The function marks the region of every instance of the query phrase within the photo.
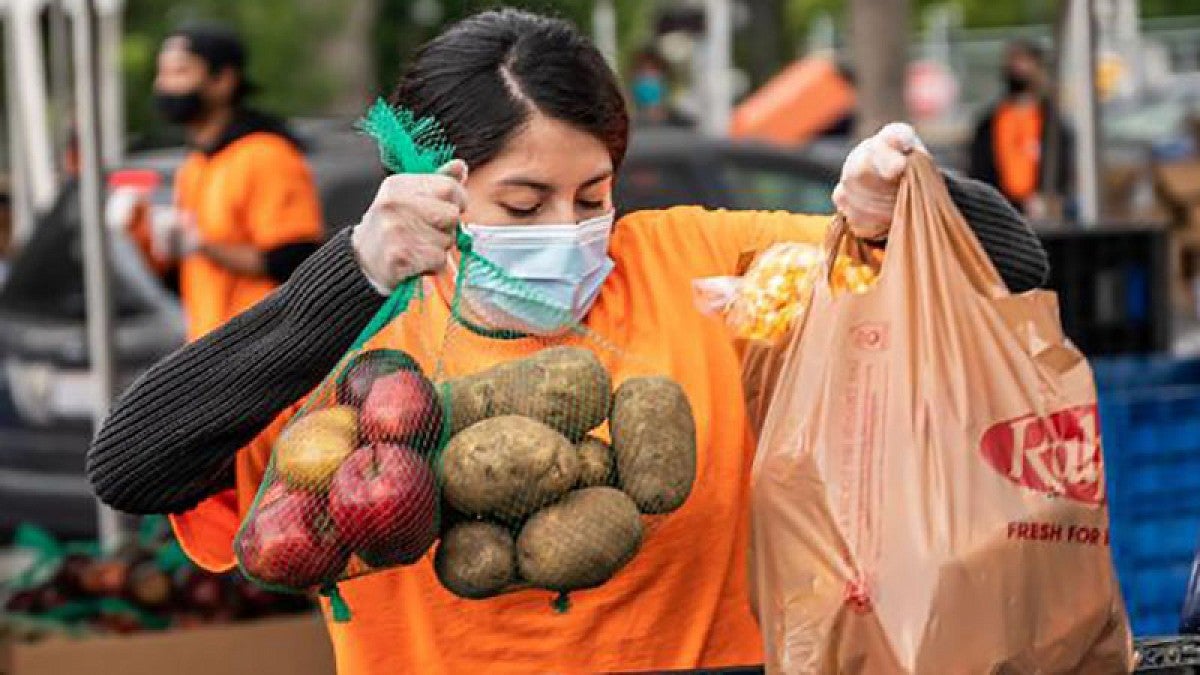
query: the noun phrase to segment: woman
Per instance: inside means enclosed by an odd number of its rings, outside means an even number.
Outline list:
[[[231,538],[262,475],[271,442],[295,403],[332,367],[392,288],[412,275],[427,275],[422,310],[431,318],[430,335],[440,335],[454,273],[447,256],[458,223],[478,234],[480,224],[519,228],[559,224],[544,231],[558,247],[587,246],[598,233],[609,242],[596,294],[580,289],[597,271],[566,266],[537,275],[576,285],[574,312],[588,327],[682,382],[697,415],[699,481],[685,506],[662,523],[632,563],[605,587],[575,595],[570,613],[547,612],[547,593],[521,593],[484,601],[460,601],[439,587],[428,561],[341,584],[355,617],[347,624],[329,624],[340,672],[349,674],[413,672],[488,673],[635,671],[726,667],[762,663],[760,639],[747,603],[747,481],[754,444],[743,407],[738,354],[721,325],[692,307],[691,281],[697,277],[734,274],[740,258],[779,241],[821,241],[829,216],[709,211],[691,207],[632,214],[611,227],[613,177],[626,150],[628,118],[615,78],[596,49],[567,23],[506,9],[481,14],[457,24],[424,48],[394,94],[394,102],[440,120],[459,156],[438,175],[388,177],[359,225],[333,238],[272,297],[154,367],[120,399],[94,443],[88,462],[89,477],[102,500],[126,512],[172,512],[177,533],[193,559],[215,570],[232,566]],[[834,199],[854,224],[854,233],[882,247],[906,153],[919,143],[902,125],[866,142],[850,155]],[[955,199],[1014,289],[1034,288],[1046,275],[1045,257],[1032,233],[993,189],[952,178]],[[491,227],[480,254],[511,253],[501,228]],[[375,344],[404,348],[403,340],[384,332]],[[521,326],[522,316],[506,315],[501,321]]]

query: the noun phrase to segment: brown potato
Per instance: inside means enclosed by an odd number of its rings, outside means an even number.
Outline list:
[[[531,357],[505,363],[477,374],[448,381],[451,433],[455,434],[482,420],[503,415],[521,415],[541,421],[576,442],[607,419],[612,390],[610,376],[595,354],[585,349],[576,347],[555,347],[542,350]]]
[[[592,487],[571,492],[561,501],[534,514],[523,527],[517,539],[518,566],[522,578],[535,587],[563,592],[592,588],[606,582],[631,560],[641,546],[643,527],[637,505],[623,492],[609,487]]]
[[[564,436],[541,422],[521,416],[508,415],[484,420],[460,432],[451,439],[441,455],[440,472],[445,500],[454,508],[466,514],[515,521],[558,499],[576,483],[579,475],[579,457],[574,448]]]
[[[668,513],[680,507],[690,494],[696,475],[696,432],[691,407],[683,390],[678,383],[664,377],[631,378],[619,387],[614,397],[611,425],[614,452],[620,488],[630,495],[643,513],[652,514]]]
[[[615,484],[614,460],[611,446],[604,441],[593,436],[588,436],[581,441],[577,447],[580,461],[580,475],[576,486],[583,487],[609,486]]]
[[[514,540],[508,529],[497,524],[484,521],[466,521],[455,525],[443,535],[434,558],[434,567],[439,580],[446,589],[460,597],[471,599],[483,599],[497,595],[515,581],[517,567]]]

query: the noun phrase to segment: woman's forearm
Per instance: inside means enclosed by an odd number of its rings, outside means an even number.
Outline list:
[[[258,277],[265,276],[266,272],[263,252],[253,245],[247,244],[234,244],[202,243],[197,252],[225,269],[240,275]]]
[[[253,439],[277,414],[312,390],[335,364],[384,301],[361,274],[350,245],[349,231],[342,231],[297,269],[291,280],[248,311],[155,365],[119,398],[95,438],[87,458],[87,475],[100,500],[117,509],[132,513],[159,513],[185,511],[222,487],[235,453]]]

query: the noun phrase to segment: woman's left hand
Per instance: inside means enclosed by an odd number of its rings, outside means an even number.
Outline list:
[[[900,180],[906,168],[909,154],[915,149],[925,149],[911,125],[895,122],[885,126],[875,135],[859,143],[850,153],[844,162],[840,180],[833,193],[832,198],[839,211],[845,216],[853,235],[861,239],[879,240],[887,236],[895,206]]]

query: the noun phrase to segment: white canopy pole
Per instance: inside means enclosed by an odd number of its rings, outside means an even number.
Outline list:
[[[27,186],[36,212],[50,207],[57,193],[58,186],[54,170],[52,143],[49,125],[45,64],[40,16],[46,0],[20,0],[8,4],[8,31],[6,37],[10,44],[8,58],[14,61],[13,72],[17,96],[11,102],[13,108],[20,111]],[[17,239],[20,243],[28,232],[19,232]]]
[[[97,429],[107,415],[114,391],[114,369],[112,343],[111,272],[107,232],[102,219],[102,187],[103,173],[101,145],[100,102],[97,74],[97,23],[92,0],[70,0],[68,8],[72,16],[74,65],[76,90],[76,118],[80,156],[80,183],[88,346],[94,398],[93,418]],[[124,542],[125,534],[120,514],[98,503],[100,542],[106,551],[114,550]]]
[[[617,18],[613,0],[596,0],[593,10],[592,18],[594,42],[614,71],[619,71],[618,55]]]
[[[711,136],[724,136],[728,134],[732,112],[731,55],[732,47],[732,13],[729,0],[705,0],[706,59],[705,86],[707,97],[703,128]]]
[[[122,15],[126,0],[96,0],[99,25],[98,41],[100,104],[101,146],[105,166],[117,166],[122,163],[124,150],[124,116],[123,83],[120,55],[122,32]]]
[[[1068,96],[1071,123],[1075,137],[1075,193],[1078,203],[1078,219],[1084,227],[1095,227],[1100,217],[1098,122],[1098,108],[1095,78],[1095,20],[1091,0],[1068,0],[1067,13],[1063,27],[1064,57],[1061,69]]]
[[[0,0],[0,10],[5,30],[5,44],[4,73],[9,152],[10,181],[9,185],[12,215],[13,243],[18,246],[27,239],[33,226],[34,212],[26,165],[25,136],[21,107],[18,103],[21,94],[17,84],[16,51],[13,36],[16,29],[9,0]]]

